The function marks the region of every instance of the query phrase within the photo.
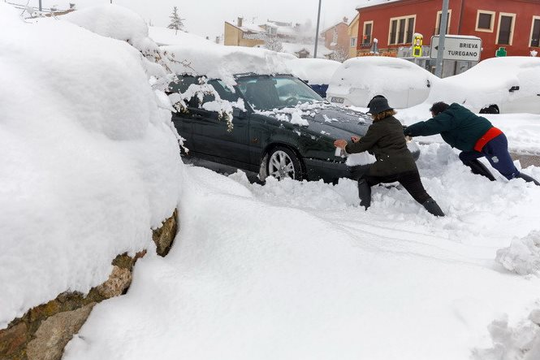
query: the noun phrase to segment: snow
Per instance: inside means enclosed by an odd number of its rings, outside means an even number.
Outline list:
[[[149,84],[140,53],[125,42],[96,35],[66,21],[44,19],[32,24],[25,23],[3,2],[0,6],[0,23],[9,25],[9,30],[0,33],[0,45],[4,51],[0,55],[0,97],[10,100],[1,103],[0,140],[2,147],[0,162],[2,172],[0,176],[0,226],[2,237],[0,244],[0,328],[5,328],[10,320],[68,290],[85,292],[107,279],[111,269],[111,259],[124,252],[134,253],[152,246],[150,231],[173,213],[180,190],[182,168],[179,160],[177,140],[170,127],[170,112],[164,111]]]
[[[540,58],[532,57],[500,57],[487,59],[461,74],[445,78],[434,84],[429,99],[432,103],[438,99],[449,103],[454,102],[462,103],[469,108],[478,111],[482,108],[491,104],[497,104],[502,112],[511,113],[518,113],[527,112],[540,114],[540,96],[538,98],[540,78]],[[520,90],[509,91],[512,86],[518,86]],[[519,100],[527,97],[526,102],[533,105],[527,105]]]
[[[263,74],[291,73],[286,61],[293,59],[295,56],[258,48],[218,46],[209,46],[201,44],[197,47],[171,46],[166,46],[162,48],[173,60],[171,67],[174,72],[179,74],[205,75],[211,79],[223,79],[227,84],[231,85],[236,84],[232,75],[248,73]]]
[[[151,251],[135,265],[133,282],[127,294],[98,304],[85,325],[67,346],[64,360],[105,359],[313,359],[496,360],[536,360],[540,353],[540,284],[538,242],[540,188],[520,179],[508,181],[497,174],[496,183],[472,174],[460,163],[457,152],[435,137],[418,138],[421,156],[417,162],[424,186],[448,216],[435,219],[398,186],[374,186],[372,205],[368,212],[358,206],[357,183],[344,178],[337,184],[268,179],[266,185],[252,184],[241,171],[226,176],[201,167],[183,165],[178,152],[177,135],[171,127],[168,99],[155,85],[160,82],[140,52],[155,47],[137,17],[113,8],[91,10],[76,20],[41,19],[36,23],[23,23],[9,6],[0,2],[0,23],[9,30],[0,32],[0,91],[1,99],[0,142],[0,330],[34,306],[54,298],[63,291],[85,291],[107,279],[111,261],[117,254],[153,248],[150,232],[179,207],[181,229],[169,255],[163,259]],[[286,70],[286,60],[276,53],[223,48],[215,45],[193,47],[179,45],[167,48],[180,61],[191,61],[192,71],[214,71],[215,76],[234,73],[246,68],[255,72]],[[540,115],[516,114],[487,117],[508,135],[510,147],[517,152],[536,153]],[[429,102],[398,111],[397,117],[406,123],[427,119]],[[101,11],[107,18],[102,27],[88,20]],[[530,166],[521,171],[540,180],[540,167]],[[107,26],[118,20],[118,32]]]
[[[203,37],[182,31],[178,31],[170,29],[164,27],[148,26],[149,33],[149,37],[154,40],[157,44],[161,46],[166,45],[179,45],[191,47],[198,46],[202,43],[206,45],[216,45],[215,42],[208,40]]]
[[[323,59],[304,58],[302,59],[293,59],[288,64],[291,69],[293,75],[311,84],[329,84],[332,77],[337,68],[342,64],[338,61]]]
[[[407,60],[399,58],[372,56],[367,56],[348,59],[334,72],[327,93],[328,99],[332,96],[344,97],[350,105],[365,106],[374,95],[384,95],[388,98],[391,105],[396,108],[407,108],[424,102],[428,96],[430,87],[439,80],[437,77],[415,64]]]

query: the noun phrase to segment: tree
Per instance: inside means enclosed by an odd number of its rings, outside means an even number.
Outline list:
[[[180,18],[178,14],[178,10],[176,6],[173,6],[173,11],[170,17],[171,21],[171,22],[168,26],[169,29],[174,29],[175,31],[176,29],[175,34],[177,34],[178,30],[183,30],[184,26],[183,21],[184,19]]]
[[[277,36],[278,35],[271,35],[267,34],[264,38],[264,47],[269,50],[280,52],[283,50],[283,46],[281,41],[280,40]]]

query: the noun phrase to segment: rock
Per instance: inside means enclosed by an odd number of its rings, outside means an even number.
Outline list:
[[[16,352],[19,348],[22,345],[26,342],[27,338],[27,327],[25,323],[19,323],[11,328],[0,330],[0,358],[6,357]]]
[[[106,282],[98,286],[97,289],[98,293],[106,299],[121,295],[130,285],[132,280],[132,275],[130,269],[121,268],[115,265],[111,274]]]
[[[95,303],[92,303],[79,309],[60,313],[53,316],[42,322],[35,334],[35,339],[29,342],[27,348],[27,354],[28,360],[60,360],[65,346],[70,341],[74,334],[78,332],[88,317]]]

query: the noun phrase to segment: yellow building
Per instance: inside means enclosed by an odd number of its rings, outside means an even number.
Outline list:
[[[224,45],[229,46],[241,46],[252,47],[264,44],[264,40],[262,39],[261,34],[264,30],[258,26],[243,26],[243,19],[239,17],[236,25],[229,22],[225,22],[224,35]]]
[[[349,58],[352,58],[357,56],[358,29],[359,21],[359,13],[357,13],[353,20],[349,23],[348,29],[348,33],[350,38],[349,51]]]

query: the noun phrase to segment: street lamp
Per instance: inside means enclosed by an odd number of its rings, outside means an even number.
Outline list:
[[[314,58],[317,58],[318,36],[319,34],[320,14],[321,10],[321,4],[322,0],[319,0],[318,13],[317,17],[316,34],[315,41],[314,54]]]

